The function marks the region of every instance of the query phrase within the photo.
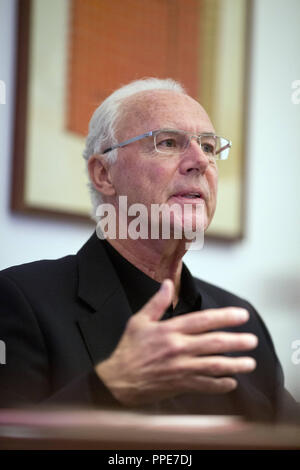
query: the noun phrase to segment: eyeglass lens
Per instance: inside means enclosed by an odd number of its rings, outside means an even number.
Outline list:
[[[227,158],[230,149],[226,147],[227,143],[226,139],[215,136],[208,135],[194,136],[176,131],[161,131],[155,135],[155,147],[158,152],[166,154],[183,154],[189,146],[192,138],[196,139],[202,150],[208,157],[223,159]]]

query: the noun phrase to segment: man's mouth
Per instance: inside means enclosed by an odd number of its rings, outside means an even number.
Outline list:
[[[196,198],[201,198],[201,194],[199,193],[188,193],[186,194],[180,195],[180,197],[191,198],[191,199]]]
[[[178,199],[184,200],[186,199],[190,200],[199,201],[203,199],[203,195],[199,192],[186,192],[182,193],[178,193],[173,195],[172,197]]]

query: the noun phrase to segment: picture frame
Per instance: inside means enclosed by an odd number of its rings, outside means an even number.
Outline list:
[[[75,3],[79,9],[81,0],[18,0],[18,28],[14,148],[11,193],[11,208],[13,212],[44,217],[93,223],[90,216],[91,207],[87,185],[87,177],[82,153],[84,148],[84,135],[75,132],[68,125],[68,112],[65,108],[69,98],[68,91],[75,82],[75,73],[70,74],[70,62],[74,61],[74,54],[70,57],[70,28],[75,26],[70,12]],[[247,87],[251,9],[251,2],[244,0],[193,0],[187,12],[185,0],[151,0],[153,8],[162,5],[165,9],[173,32],[166,35],[172,38],[165,48],[169,51],[173,46],[170,63],[174,70],[166,69],[163,74],[169,73],[175,79],[183,77],[183,86],[188,82],[195,96],[207,110],[218,133],[232,140],[233,144],[229,159],[219,164],[219,193],[216,214],[207,234],[210,239],[232,242],[242,239],[245,234],[246,209],[245,198]],[[121,0],[84,0],[86,5],[91,4],[95,8],[108,8],[108,3],[117,9]],[[127,76],[118,70],[110,81],[122,85]],[[185,28],[190,31],[194,26],[197,42],[189,40]],[[142,0],[129,0],[132,6],[145,5]],[[133,79],[141,76],[135,63]],[[87,133],[88,119],[84,118],[83,127]],[[100,103],[99,96],[95,96],[94,108]],[[174,64],[183,72],[175,74]],[[111,40],[118,44],[117,38],[113,36]],[[193,70],[188,77],[186,69]],[[77,83],[81,82],[77,72]],[[123,6],[128,0],[122,0]],[[198,20],[195,28],[195,16]]]

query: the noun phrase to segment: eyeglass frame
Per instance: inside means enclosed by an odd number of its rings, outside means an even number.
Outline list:
[[[177,129],[159,129],[157,130],[149,131],[149,132],[142,134],[119,143],[112,146],[103,151],[102,154],[104,154],[114,150],[118,148],[121,148],[147,137],[151,137],[155,138],[156,133],[163,132],[180,132],[185,134],[190,137],[189,145],[190,145],[192,137],[196,138],[207,137],[214,137],[221,138],[227,141],[227,144],[219,150],[216,154],[219,154],[226,149],[232,147],[232,142],[226,138],[218,136],[212,133],[192,134],[186,131]],[[164,154],[166,152],[161,152],[157,149],[155,145],[155,150],[159,153]],[[225,159],[220,158],[220,160],[225,160],[229,157],[223,158]],[[188,146],[186,150],[190,147]],[[200,144],[201,146],[201,141]],[[154,143],[155,144],[155,140]]]

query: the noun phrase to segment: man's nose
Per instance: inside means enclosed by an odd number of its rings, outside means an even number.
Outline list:
[[[188,148],[182,156],[180,163],[180,169],[181,173],[185,174],[190,173],[205,173],[206,170],[209,164],[209,160],[208,156],[204,153],[196,139],[192,138],[190,144]]]

